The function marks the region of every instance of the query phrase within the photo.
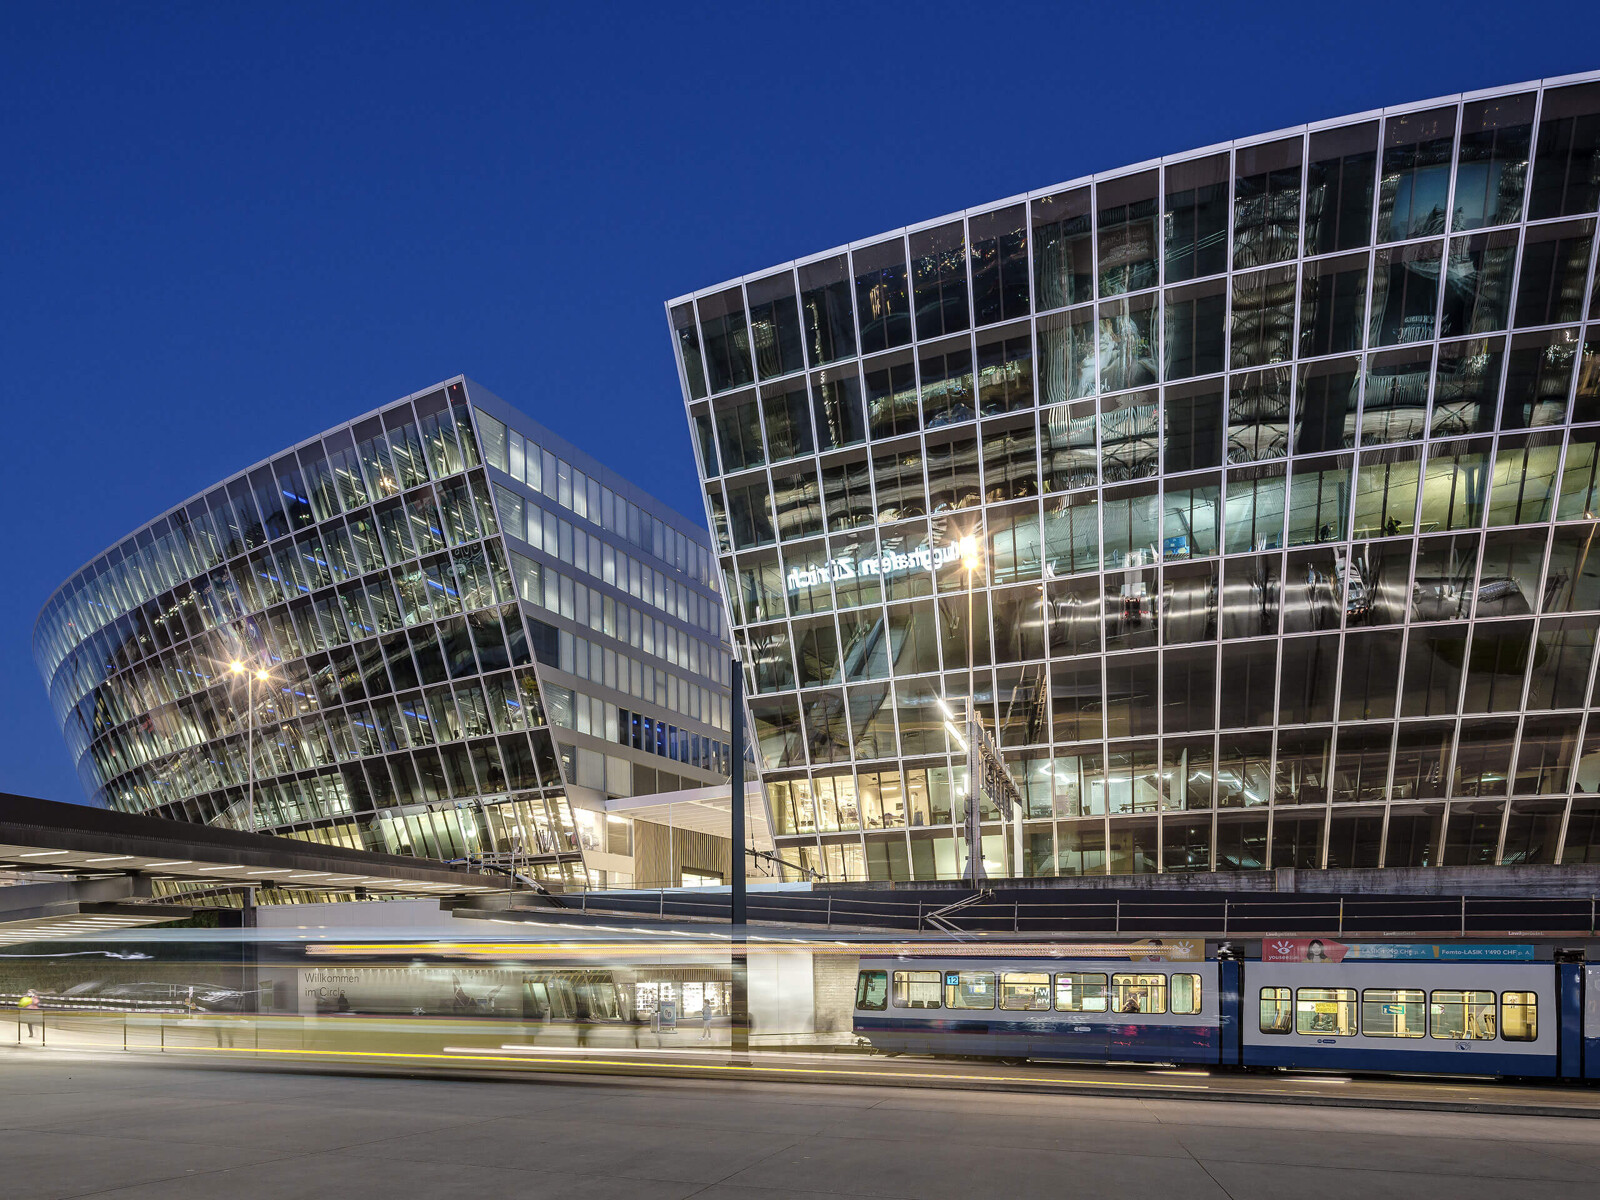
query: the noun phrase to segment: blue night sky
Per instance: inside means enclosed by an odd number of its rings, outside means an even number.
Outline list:
[[[34,4],[9,6],[0,50],[0,236],[5,242],[0,308],[7,466],[0,480],[6,584],[0,603],[0,791],[83,799],[30,655],[33,617],[62,578],[138,524],[232,472],[353,415],[463,371],[687,514],[701,513],[662,301],[672,296],[876,232],[1084,174],[1228,139],[1386,105],[1600,67],[1600,6],[1580,4],[1330,5],[1192,5],[571,5]]]

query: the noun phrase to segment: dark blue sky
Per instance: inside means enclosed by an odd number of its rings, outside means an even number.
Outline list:
[[[900,225],[1087,173],[1238,136],[1447,93],[1600,67],[1596,4],[1512,4],[1267,6],[998,4],[568,5],[466,3],[419,5],[10,5],[0,46],[0,263],[6,466],[0,477],[0,791],[82,799],[31,659],[30,632],[37,609],[67,573],[140,523],[221,477],[347,417],[463,371],[685,512],[701,513],[662,307],[670,296]]]

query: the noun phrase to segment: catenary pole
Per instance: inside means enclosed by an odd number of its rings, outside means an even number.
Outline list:
[[[730,1015],[731,1049],[736,1056],[746,1056],[749,1050],[748,961],[745,933],[747,918],[745,832],[745,790],[744,777],[745,739],[742,665],[735,656],[731,661],[730,684],[731,824],[730,829],[730,921],[732,937]]]
[[[252,671],[247,677],[247,698],[248,720],[247,751],[247,806],[248,828],[251,833],[256,832],[256,819],[253,799],[255,768],[253,749],[255,726],[255,708],[253,698],[253,689],[256,673]]]
[[[731,684],[730,740],[731,752],[731,827],[730,922],[737,927],[746,924],[747,905],[745,853],[746,834],[745,810],[744,751],[743,677],[741,664],[736,660],[732,663]]]

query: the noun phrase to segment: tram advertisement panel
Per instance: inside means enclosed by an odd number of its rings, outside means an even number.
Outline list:
[[[1462,945],[1407,943],[1347,943],[1321,938],[1263,938],[1261,958],[1265,962],[1335,962],[1360,960],[1497,961],[1533,961],[1535,948],[1530,944]]]

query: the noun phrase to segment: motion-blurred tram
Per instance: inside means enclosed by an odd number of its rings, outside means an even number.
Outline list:
[[[855,1033],[883,1053],[1114,1063],[1164,1063],[1221,1067],[1600,1080],[1600,966],[1575,963],[1387,961],[1281,963],[1231,960],[1179,963],[1060,958],[941,958],[919,956],[861,958],[854,1005]]]
[[[505,942],[449,941],[234,941],[207,935],[177,937],[158,931],[95,944],[106,947],[61,953],[58,944],[10,947],[0,958],[0,1007],[11,1007],[26,993],[40,1011],[341,1017],[488,1019],[539,1024],[544,1028],[626,1029],[647,1024],[665,1004],[679,1017],[727,1016],[732,976],[728,956],[716,947],[631,945],[574,947]]]

